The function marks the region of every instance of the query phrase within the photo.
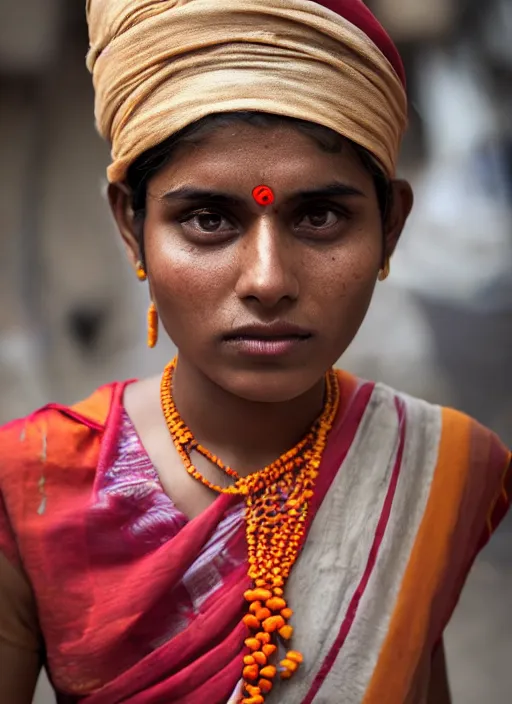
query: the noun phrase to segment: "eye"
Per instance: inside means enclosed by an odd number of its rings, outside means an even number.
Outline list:
[[[202,213],[194,216],[191,220],[198,228],[203,230],[207,232],[215,232],[222,228],[223,223],[224,219],[220,214],[216,213]]]
[[[197,211],[188,214],[179,220],[184,230],[191,234],[200,235],[219,235],[228,236],[235,233],[236,229],[230,220],[221,213],[213,210],[203,209],[205,210]]]
[[[316,207],[318,208],[311,209],[303,214],[297,224],[297,228],[305,228],[311,230],[325,230],[336,226],[342,220],[346,219],[347,215],[335,210],[331,207]]]

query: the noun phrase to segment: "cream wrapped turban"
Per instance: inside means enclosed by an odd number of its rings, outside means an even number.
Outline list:
[[[390,177],[394,176],[401,139],[406,126],[407,103],[399,57],[386,34],[359,0],[211,0],[87,0],[90,45],[87,64],[93,76],[96,96],[95,111],[98,130],[112,145],[112,162],[107,171],[110,182],[123,181],[130,164],[142,153],[188,125],[209,114],[232,111],[260,111],[294,117],[324,125],[369,150]]]

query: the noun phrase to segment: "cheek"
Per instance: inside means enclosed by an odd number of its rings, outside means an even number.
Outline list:
[[[317,302],[317,314],[324,320],[336,339],[343,347],[349,344],[362,323],[371,301],[380,264],[381,252],[380,247],[370,243],[363,246],[345,250],[331,255],[329,259],[329,266],[323,268],[323,273],[316,278],[318,295]]]
[[[232,262],[228,252],[219,252],[213,258],[205,251],[201,251],[161,228],[154,228],[146,233],[146,257],[152,294],[156,302],[164,325],[172,333],[178,327],[183,328],[187,325],[194,329],[199,322],[203,326],[211,318],[214,311],[219,309],[231,281]]]
[[[330,298],[332,303],[343,306],[351,306],[360,299],[365,300],[373,290],[380,265],[381,255],[381,248],[372,241],[357,243],[352,247],[344,247],[330,255],[328,263],[322,261],[322,271],[317,274],[317,286]]]

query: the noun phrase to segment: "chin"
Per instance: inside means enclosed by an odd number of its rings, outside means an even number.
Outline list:
[[[224,374],[222,379],[215,379],[217,383],[226,391],[245,400],[260,403],[284,403],[300,397],[314,387],[323,378],[324,372],[303,367],[292,369],[277,369],[237,370]]]

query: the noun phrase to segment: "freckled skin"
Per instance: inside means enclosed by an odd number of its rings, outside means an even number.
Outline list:
[[[156,303],[162,325],[177,345],[183,365],[193,368],[228,393],[249,401],[274,402],[297,398],[319,383],[326,370],[334,364],[350,344],[365,317],[385,252],[393,250],[408,212],[407,198],[398,198],[399,208],[389,232],[384,233],[373,180],[348,143],[340,153],[326,153],[313,139],[288,125],[262,129],[248,124],[220,128],[197,143],[180,146],[170,162],[149,183],[144,237],[146,264],[152,297]],[[313,337],[294,354],[265,360],[233,355],[221,341],[222,336],[238,326],[276,321],[286,321],[311,331]],[[208,204],[191,204],[163,199],[166,191],[182,187],[190,187],[228,194],[241,200],[236,206],[218,209]],[[329,198],[329,202],[300,202],[295,194],[324,187],[337,182],[358,190],[362,195]],[[219,226],[213,233],[203,231],[204,215],[181,223],[185,210],[210,210]],[[276,201],[270,206],[260,207],[251,196],[254,187],[263,184],[272,187]],[[135,244],[131,241],[132,259],[140,257]]]

